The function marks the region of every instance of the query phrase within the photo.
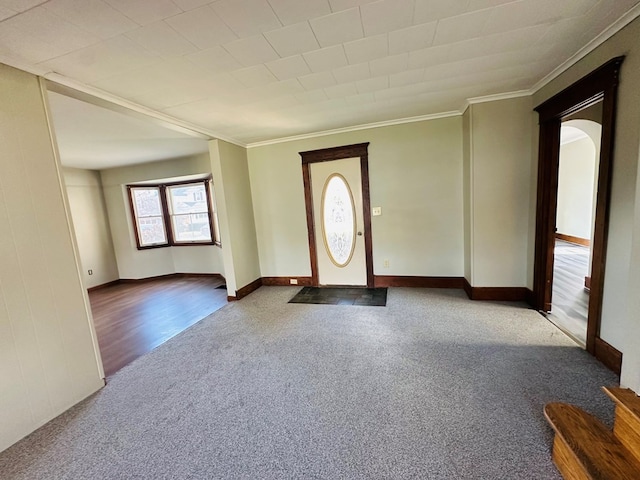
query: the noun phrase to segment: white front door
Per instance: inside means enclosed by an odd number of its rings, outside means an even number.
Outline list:
[[[362,200],[361,168],[359,158],[352,158],[314,163],[310,165],[318,271],[319,285],[342,285],[367,286],[367,277]]]

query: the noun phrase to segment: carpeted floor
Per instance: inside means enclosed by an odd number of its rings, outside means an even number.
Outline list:
[[[618,379],[538,314],[519,305],[468,301],[461,291],[391,288],[388,293],[387,308],[288,304],[296,288],[264,286],[241,301],[231,303],[118,372],[101,392],[74,408],[0,455],[0,476],[4,479],[89,479],[321,478],[527,479],[561,479],[551,461],[552,434],[542,415],[543,404],[552,400],[577,404],[611,423],[613,408],[598,387],[615,384]]]

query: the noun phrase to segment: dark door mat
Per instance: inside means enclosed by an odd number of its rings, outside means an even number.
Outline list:
[[[303,287],[288,303],[317,304],[344,305],[377,306],[386,306],[387,292],[387,288],[342,287]]]

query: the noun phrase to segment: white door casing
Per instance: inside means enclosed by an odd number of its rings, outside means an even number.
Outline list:
[[[319,285],[342,285],[367,286],[367,279],[363,211],[361,169],[359,157],[314,163],[310,167],[318,273]],[[332,194],[323,201],[324,192]],[[337,199],[335,204],[332,199]]]

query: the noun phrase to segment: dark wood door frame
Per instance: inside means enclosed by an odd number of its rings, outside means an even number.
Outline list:
[[[609,210],[617,99],[617,91],[620,70],[624,57],[618,57],[611,60],[588,75],[535,108],[539,115],[540,128],[534,272],[534,307],[541,311],[549,311],[551,307],[551,295],[553,272],[558,183],[561,120],[566,117],[598,102],[603,101],[602,130],[594,234],[592,241],[592,265],[586,348],[588,352],[598,357],[600,328],[609,218]]]
[[[317,257],[317,250],[314,219],[311,181],[310,164],[314,163],[360,157],[362,197],[362,203],[364,226],[365,254],[367,278],[367,287],[374,288],[372,249],[371,218],[368,160],[368,143],[364,143],[342,146],[310,151],[299,152],[302,158],[302,166],[309,245],[312,282],[312,286],[319,286],[319,281]]]

